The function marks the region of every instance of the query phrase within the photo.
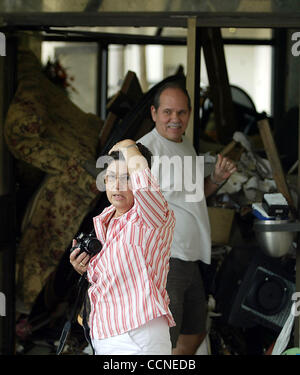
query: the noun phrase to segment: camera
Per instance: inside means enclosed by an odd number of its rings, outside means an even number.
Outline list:
[[[82,253],[83,252],[85,252],[92,257],[98,253],[99,253],[102,247],[101,243],[94,234],[90,233],[88,234],[80,233],[80,235],[75,238],[77,242],[75,246],[71,248],[71,252],[75,249],[80,248],[80,253],[79,251],[78,255]]]

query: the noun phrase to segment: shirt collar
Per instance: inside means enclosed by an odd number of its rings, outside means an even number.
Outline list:
[[[98,231],[100,237],[100,241],[104,244],[106,239],[107,225],[110,220],[119,220],[123,221],[120,223],[125,223],[129,221],[132,215],[136,213],[136,210],[135,203],[132,208],[129,211],[117,218],[112,219],[112,217],[115,211],[116,210],[114,206],[112,205],[104,209],[102,213],[94,218],[94,221],[96,218],[97,223],[100,224],[100,231]]]

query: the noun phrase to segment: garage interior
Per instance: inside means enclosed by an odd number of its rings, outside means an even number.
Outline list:
[[[220,1],[216,0],[175,2],[167,1],[129,1],[116,2],[101,0],[51,1],[34,0],[23,2],[3,1],[0,6],[0,31],[5,37],[0,53],[0,224],[0,290],[4,306],[0,318],[0,354],[54,354],[65,322],[73,312],[78,278],[71,270],[67,260],[72,239],[81,232],[90,231],[90,217],[108,204],[105,197],[89,188],[97,176],[96,159],[107,152],[115,142],[124,138],[138,139],[153,128],[148,109],[154,92],[163,82],[176,79],[184,80],[192,101],[192,114],[187,133],[198,154],[205,155],[208,174],[218,152],[231,158],[238,164],[238,173],[208,200],[212,232],[212,265],[203,269],[210,311],[208,338],[201,354],[218,355],[270,355],[285,324],[291,316],[292,296],[300,292],[299,213],[300,169],[298,161],[299,145],[299,60],[297,46],[300,17],[300,7],[297,1],[266,0],[255,2],[248,0]],[[275,242],[287,235],[286,253],[278,255],[266,252],[261,241],[266,229],[257,223],[253,205],[262,202],[264,193],[282,193],[288,203],[290,220],[273,229]],[[63,354],[90,354],[77,318],[73,323]],[[16,301],[18,264],[23,255],[24,278],[32,278],[32,284],[27,283],[27,307]],[[285,348],[300,348],[299,318],[295,313]],[[43,280],[35,280],[31,255],[41,258],[35,262],[45,265]],[[23,319],[29,312],[31,316],[30,328]],[[267,299],[271,287],[274,299]],[[37,112],[36,119],[29,111]],[[79,151],[73,152],[74,143]]]

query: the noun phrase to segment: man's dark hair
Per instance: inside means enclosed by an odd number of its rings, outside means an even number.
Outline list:
[[[153,156],[151,152],[147,147],[140,143],[136,143],[137,146],[140,152],[145,158],[147,161],[149,169],[150,167],[151,169],[152,161],[152,156]],[[108,155],[114,159],[112,160],[124,160],[124,157],[122,153],[118,151],[113,151]]]
[[[159,87],[154,96],[153,101],[153,105],[155,108],[157,110],[160,104],[160,97],[163,91],[170,88],[176,89],[180,89],[186,96],[187,98],[189,111],[191,108],[191,102],[190,97],[185,87],[181,81],[172,81],[166,83],[160,87]]]

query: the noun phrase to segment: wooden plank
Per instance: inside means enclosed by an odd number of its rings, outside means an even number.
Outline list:
[[[244,148],[242,147],[240,143],[239,143],[234,140],[233,140],[226,146],[225,146],[223,150],[221,150],[220,154],[229,158],[234,161],[236,161],[240,160],[240,158],[243,152],[244,152]]]
[[[129,100],[128,95],[127,95],[120,90],[113,96],[107,105],[107,110],[112,113],[113,113],[119,117],[122,118],[128,113],[133,106],[133,103]]]
[[[131,100],[136,103],[143,96],[143,92],[141,86],[137,77],[135,73],[131,71],[128,71],[125,78],[121,88],[121,91],[126,94],[129,98]]]
[[[235,147],[237,144],[238,143],[234,140],[233,140],[219,153],[224,156],[225,156],[229,154]]]
[[[107,105],[107,111],[113,112],[120,117],[123,118],[129,110],[135,106],[142,97],[143,93],[138,79],[135,73],[131,71],[128,71],[123,81],[123,83],[120,89],[111,99]]]
[[[111,112],[109,112],[100,133],[100,143],[99,147],[101,151],[102,150],[107,142],[109,138],[111,132],[114,126],[119,119],[117,115]]]
[[[233,133],[237,128],[237,121],[233,104],[231,92],[226,65],[223,42],[220,28],[203,28],[202,33],[202,40],[204,56],[205,58],[210,89],[214,110],[217,135],[217,140],[223,144],[227,144],[232,138]]]
[[[186,87],[188,92],[190,96],[192,108],[188,126],[186,130],[185,134],[194,145],[196,152],[199,152],[199,139],[200,119],[199,115],[200,97],[200,46],[200,31],[197,25],[197,19],[194,17],[188,19],[187,42],[187,64]]]
[[[288,187],[286,181],[282,166],[281,161],[279,157],[276,145],[267,119],[263,119],[258,122],[258,126],[260,133],[268,159],[272,168],[273,178],[277,186],[278,191],[283,194],[291,208],[294,215],[296,210],[293,200]]]
[[[153,120],[149,118],[145,118],[141,123],[141,124],[134,135],[133,139],[136,141],[141,138],[146,134],[152,130],[154,126]]]
[[[105,121],[100,134],[100,151],[105,146],[113,129],[115,124],[129,112],[137,103],[142,97],[143,93],[137,77],[135,73],[131,71],[128,71],[124,79],[121,87],[119,91],[112,98],[107,105],[108,114]]]

